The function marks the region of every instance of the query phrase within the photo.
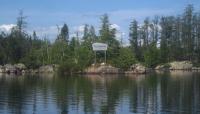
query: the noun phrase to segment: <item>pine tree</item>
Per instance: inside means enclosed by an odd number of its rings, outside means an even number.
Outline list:
[[[85,41],[89,40],[89,26],[87,24],[84,26],[83,39]]]
[[[23,15],[23,10],[20,10],[19,12],[19,16],[17,18],[17,29],[20,34],[22,34],[22,32],[24,32],[25,27],[26,29],[27,23],[25,20],[27,17]]]
[[[167,41],[168,43],[168,38],[167,33],[168,35],[167,30],[167,24],[166,19],[167,18],[163,17],[161,19],[160,25],[162,29],[161,32],[161,37],[160,41],[161,39],[160,44],[160,58],[163,63],[164,63],[168,62],[168,58],[169,54],[168,56],[169,51]]]
[[[67,24],[64,24],[61,30],[61,33],[62,39],[68,43],[69,41],[69,32]]]
[[[95,30],[93,26],[90,26],[86,24],[84,28],[83,37],[83,44],[84,46],[90,48],[88,49],[92,50],[92,43],[94,43],[97,39],[96,40],[97,37],[95,33]]]
[[[156,45],[158,43],[159,35],[159,18],[160,17],[156,16],[155,17],[153,20],[153,24],[151,24],[152,26],[152,36],[150,36],[154,39],[152,39],[154,43],[155,41]]]
[[[185,9],[185,11],[183,15],[183,20],[182,27],[183,25],[182,34],[182,41],[185,55],[185,59],[191,60],[192,59],[191,57],[193,50],[193,45],[194,47],[193,40],[194,42],[192,35],[192,26],[193,28],[192,24],[193,12],[193,7],[192,5],[188,5]]]
[[[97,41],[97,38],[94,26],[91,26],[89,30],[89,36],[90,36],[92,40],[92,44],[93,43]]]
[[[109,42],[110,37],[111,39],[110,34],[111,36],[110,31],[110,25],[109,21],[108,16],[107,14],[104,14],[101,18],[102,25],[100,31],[99,30],[101,40],[102,42],[107,43],[110,45]]]
[[[144,21],[143,29],[144,31],[144,38],[143,36],[144,40],[143,38],[143,44],[145,48],[148,46],[149,42],[149,27],[150,21],[149,23],[149,18],[146,18]]]
[[[131,47],[131,48],[135,54],[137,59],[140,60],[141,60],[140,49],[139,51],[138,40],[138,22],[135,20],[134,19],[131,23],[129,30],[130,30],[129,35],[129,39]]]
[[[99,30],[100,36],[100,41],[104,43],[108,44],[108,49],[107,53],[108,52],[107,56],[110,61],[114,56],[118,56],[119,54],[119,50],[120,44],[118,40],[116,40],[116,29],[111,29],[108,16],[107,14],[104,14],[101,19],[102,24],[101,27],[100,32]]]

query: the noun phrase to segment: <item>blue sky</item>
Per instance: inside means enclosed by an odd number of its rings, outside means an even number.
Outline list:
[[[127,37],[128,29],[131,19],[135,18],[140,22],[146,17],[152,17],[156,15],[174,15],[181,14],[185,6],[190,3],[194,5],[196,11],[200,10],[200,0],[1,0],[0,7],[0,27],[2,28],[11,25],[15,24],[19,9],[23,9],[24,13],[28,18],[27,19],[28,24],[27,31],[31,33],[35,29],[41,37],[45,35],[49,36],[51,40],[54,40],[57,33],[56,25],[61,25],[66,22],[70,28],[70,33],[73,34],[77,29],[81,31],[82,26],[80,25],[89,24],[94,25],[98,31],[100,24],[100,19],[99,19],[102,14],[107,13],[110,17],[110,22],[116,26],[119,30],[119,31],[125,33],[124,37]]]

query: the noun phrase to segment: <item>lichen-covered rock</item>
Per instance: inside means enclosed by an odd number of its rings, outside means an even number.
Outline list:
[[[5,72],[8,73],[17,73],[18,70],[15,66],[10,64],[5,64],[7,65],[4,65]]]
[[[52,65],[48,65],[42,66],[39,68],[37,72],[42,73],[53,73],[58,71],[59,65],[53,64]]]
[[[31,73],[29,74],[44,73],[53,73],[57,71],[59,67],[60,66],[55,64],[51,65],[48,65],[42,66],[38,69],[27,69],[27,68],[24,64],[20,63],[13,65],[9,64],[3,65],[5,66],[0,66],[0,73],[12,73],[19,74],[17,73],[21,74],[25,74],[29,73],[27,74]]]
[[[159,65],[155,67],[155,70],[160,70],[164,68],[164,66],[163,65]]]
[[[90,67],[85,70],[86,73],[89,74],[116,74],[121,73],[121,70],[119,68],[115,68],[115,67],[109,65],[105,65],[95,66],[94,65]]]
[[[0,73],[5,73],[5,71],[4,67],[0,65]]]
[[[155,70],[167,70],[171,67],[170,66],[169,64],[165,64],[163,65],[159,65],[155,67]]]
[[[53,73],[54,71],[53,65],[44,65],[46,66],[42,66],[39,68],[39,72],[42,73]]]
[[[140,64],[136,64],[132,65],[128,71],[125,72],[128,74],[132,73],[135,74],[142,74],[146,73],[146,67],[144,65]]]
[[[189,61],[183,61],[179,62],[175,61],[175,62],[168,63],[170,64],[170,68],[168,69],[173,70],[192,70],[193,64]]]
[[[113,73],[116,74],[121,72],[119,72],[120,70],[121,69],[117,68],[110,66],[103,65],[103,66],[98,67],[97,70],[99,73],[107,73],[105,74]]]
[[[24,64],[20,63],[16,64],[15,63],[14,67],[21,71],[26,69],[26,66]]]

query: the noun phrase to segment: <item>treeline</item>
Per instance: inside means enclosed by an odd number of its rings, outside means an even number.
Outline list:
[[[99,31],[100,35],[98,37],[96,34],[95,28],[89,25],[85,25],[84,30],[82,38],[77,31],[77,36],[70,38],[69,35],[69,29],[66,23],[60,29],[55,42],[51,43],[47,37],[41,38],[38,37],[36,32],[34,31],[32,35],[28,34],[25,29],[27,25],[25,16],[23,16],[23,12],[21,11],[17,19],[17,23],[15,27],[13,27],[10,33],[6,33],[2,32],[0,35],[0,64],[5,64],[9,63],[13,64],[18,63],[23,63],[29,68],[37,68],[42,65],[53,64],[57,64],[61,65],[62,70],[78,71],[82,70],[93,63],[94,63],[94,53],[92,50],[92,43],[97,42],[104,42],[109,45],[109,49],[107,55],[108,63],[113,64],[114,58],[119,55],[120,49],[120,45],[119,41],[117,41],[115,37],[116,31],[115,29],[111,29],[109,20],[107,14],[103,15],[101,19],[102,23],[101,30]],[[98,62],[104,62],[104,53],[100,51],[97,55]],[[127,48],[130,53],[132,51]],[[132,55],[131,59],[135,57]]]
[[[130,25],[130,30],[129,34],[130,46],[124,47],[121,42],[116,39],[116,29],[111,28],[108,15],[104,14],[101,18],[101,26],[97,36],[97,32],[94,27],[86,24],[84,28],[83,36],[81,37],[78,32],[75,37],[69,38],[69,29],[67,25],[68,24],[64,24],[59,31],[55,42],[51,43],[47,37],[43,38],[38,38],[36,31],[31,35],[27,33],[25,29],[27,25],[26,18],[21,11],[17,20],[17,26],[13,27],[10,33],[6,33],[2,32],[0,35],[0,64],[15,63],[23,63],[29,68],[37,68],[42,65],[51,64],[60,64],[62,70],[78,71],[82,70],[90,65],[94,62],[94,54],[92,50],[92,43],[96,42],[100,42],[107,43],[109,47],[107,53],[107,63],[120,68],[126,69],[136,62],[140,62],[144,64],[149,67],[154,67],[159,64],[163,64],[171,61],[178,60],[190,60],[195,63],[200,63],[200,12],[194,12],[193,5],[188,5],[182,15],[174,16],[156,17],[151,20],[148,18],[145,19],[143,24],[139,24],[136,20],[133,20]],[[97,55],[97,59],[99,63],[104,61],[104,53],[100,51]]]
[[[131,47],[135,54],[137,60],[144,62],[147,66],[152,67],[156,66],[157,64],[166,63],[172,61],[178,61],[187,60],[191,61],[196,64],[200,62],[200,12],[194,12],[194,9],[192,5],[188,5],[185,9],[182,15],[174,16],[155,17],[152,21],[147,18],[145,19],[143,25],[139,26],[137,21],[133,20],[130,26],[130,35],[129,33]]]

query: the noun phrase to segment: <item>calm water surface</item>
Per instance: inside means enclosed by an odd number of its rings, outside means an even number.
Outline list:
[[[154,114],[196,114],[200,113],[200,74],[196,73],[180,72],[170,74],[168,73],[160,74],[156,74],[136,76],[74,76],[72,77],[56,76],[49,75],[45,76],[12,76],[0,75],[0,114],[100,114],[98,113],[105,114]]]

